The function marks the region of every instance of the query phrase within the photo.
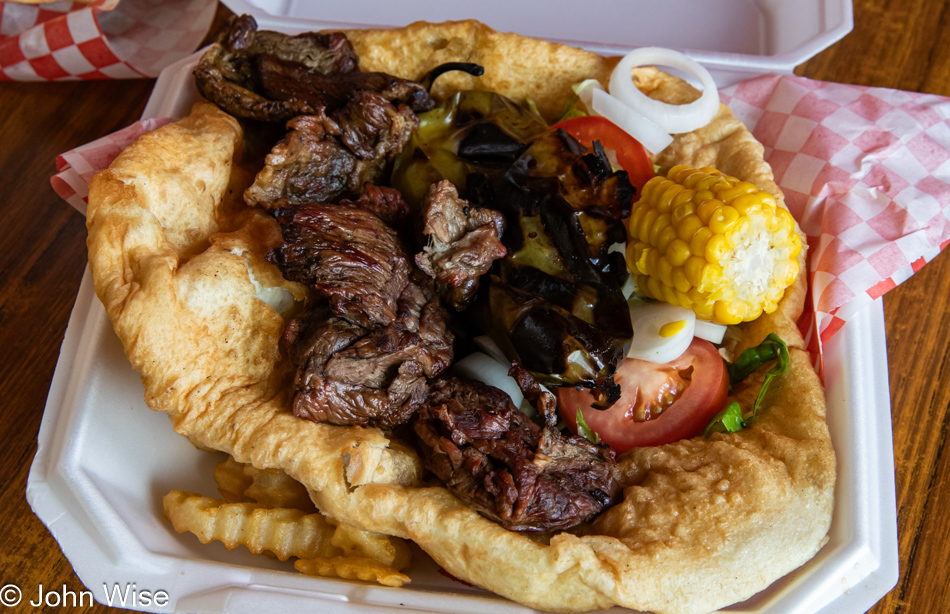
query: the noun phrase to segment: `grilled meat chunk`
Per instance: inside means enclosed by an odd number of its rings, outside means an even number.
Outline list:
[[[380,92],[387,100],[407,102],[416,111],[428,110],[435,105],[421,84],[382,73],[364,73],[359,70],[359,59],[344,33],[306,33],[295,36],[264,30],[258,31],[256,21],[250,15],[242,15],[234,20],[229,30],[203,55],[195,69],[196,83],[201,94],[229,113],[238,117],[281,123],[301,114],[315,114],[323,107],[328,114],[343,106],[355,95],[362,91]]]
[[[266,157],[264,166],[244,195],[248,205],[272,208],[282,198],[294,204],[309,202],[333,202],[341,198],[355,198],[361,193],[365,183],[378,183],[385,175],[393,158],[400,152],[418,126],[418,117],[406,106],[395,107],[378,94],[371,92],[359,92],[332,118],[321,108],[316,114],[299,116],[288,122],[289,134],[274,147]]]
[[[334,314],[368,330],[386,326],[396,319],[398,298],[409,281],[410,264],[403,252],[396,234],[370,211],[354,206],[311,203],[291,209],[279,209],[275,214],[282,227],[284,245],[270,254],[287,279],[306,284],[328,298]]]
[[[546,426],[540,427],[515,408],[506,394],[481,382],[452,378],[433,381],[428,397],[413,418],[412,425],[427,467],[461,499],[478,511],[509,529],[519,531],[552,531],[570,528],[592,517],[616,500],[621,488],[614,474],[615,462],[613,451],[576,436],[565,437],[553,425],[554,396],[540,389],[526,370],[518,370],[516,378],[528,399],[534,399],[546,414]]]
[[[295,386],[294,411],[297,416],[320,422],[389,428],[406,421],[426,396],[428,378],[435,377],[452,362],[452,335],[446,327],[447,317],[426,277],[412,267],[395,234],[372,212],[359,206],[359,201],[336,205],[313,203],[277,211],[276,216],[282,226],[284,245],[270,255],[286,277],[308,285],[330,300],[328,305],[311,310],[287,326],[285,339],[289,355],[298,369]]]
[[[340,201],[341,204],[364,209],[370,211],[380,218],[389,228],[398,229],[409,224],[410,211],[409,207],[398,190],[390,187],[365,184],[362,192],[358,198],[354,200],[345,199]]]
[[[261,54],[255,57],[255,65],[259,76],[260,92],[268,98],[275,100],[305,102],[315,109],[322,107],[330,114],[342,107],[354,96],[362,92],[376,92],[388,101],[405,104],[417,112],[429,110],[434,107],[434,102],[424,87],[420,84],[380,72],[354,72],[324,73],[299,62],[286,60],[272,54]]]
[[[504,226],[504,218],[499,212],[474,206],[460,198],[454,185],[447,179],[431,185],[423,201],[424,234],[429,240],[422,252],[416,255],[415,260],[421,270],[436,280],[436,288],[443,301],[459,311],[464,310],[474,298],[479,286],[479,278],[487,272],[495,260],[506,255],[506,249],[501,242]]]
[[[285,330],[284,340],[291,358],[298,369],[295,382],[294,412],[298,417],[340,425],[353,425],[389,428],[407,421],[424,399],[428,390],[427,377],[434,377],[450,364],[452,358],[451,333],[447,332],[445,313],[432,293],[419,284],[408,283],[398,299],[398,316],[386,327],[366,329],[329,313],[326,309],[315,309],[292,321]]]

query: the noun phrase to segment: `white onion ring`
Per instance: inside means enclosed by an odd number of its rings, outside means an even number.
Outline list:
[[[707,70],[691,58],[670,49],[654,47],[645,47],[630,52],[620,61],[612,72],[609,84],[609,92],[618,99],[647,118],[668,133],[675,134],[688,132],[706,126],[719,110],[719,94],[715,83]],[[646,65],[655,65],[673,67],[684,71],[699,79],[704,90],[700,98],[688,104],[676,105],[655,100],[642,93],[634,84],[631,77],[632,68]]]
[[[658,153],[667,147],[672,141],[672,137],[657,125],[623,102],[600,89],[593,89],[592,104],[593,110],[610,121],[629,134],[638,141],[651,153]]]

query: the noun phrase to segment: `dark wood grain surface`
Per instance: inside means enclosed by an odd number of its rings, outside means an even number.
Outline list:
[[[57,155],[137,120],[154,84],[149,79],[130,82],[0,83],[0,321],[0,528],[0,584],[17,583],[27,596],[35,594],[37,585],[81,591],[82,585],[43,524],[33,515],[25,499],[26,482],[49,386],[86,259],[84,218],[58,198],[49,185]],[[950,448],[946,447],[950,416],[950,254],[948,249],[906,282],[884,296],[894,439],[900,563],[899,584],[870,611],[877,614],[950,612]],[[853,33],[796,70],[797,74],[823,80],[950,95],[950,5],[936,0],[856,1]],[[99,613],[121,611],[97,604],[68,610]]]

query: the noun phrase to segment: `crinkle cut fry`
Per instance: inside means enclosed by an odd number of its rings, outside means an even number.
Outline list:
[[[265,508],[249,502],[229,503],[222,499],[216,499],[182,491],[172,491],[163,498],[164,514],[178,533],[191,532],[203,543],[220,540],[230,551],[242,545],[254,553],[271,552],[282,562],[292,557],[308,559],[318,557],[336,556],[338,549],[330,543],[336,528],[319,513],[308,514],[299,510],[283,508]]]
[[[374,559],[365,557],[346,557],[300,559],[294,562],[295,569],[307,575],[374,581],[386,586],[401,587],[410,581],[409,576],[398,572]]]
[[[688,614],[713,610],[749,597],[811,557],[825,541],[831,516],[835,460],[825,424],[822,389],[804,353],[793,349],[790,372],[775,382],[753,427],[742,432],[636,451],[621,458],[628,499],[593,525],[591,535],[558,534],[547,546],[504,530],[459,503],[442,488],[418,488],[422,473],[416,455],[378,430],[303,424],[289,413],[289,400],[282,387],[291,373],[274,352],[283,322],[256,298],[242,261],[238,269],[225,252],[212,247],[179,267],[175,239],[184,237],[161,226],[166,217],[152,214],[154,182],[165,176],[147,170],[157,162],[139,147],[90,188],[90,262],[97,290],[134,367],[141,373],[149,406],[167,413],[177,431],[259,467],[280,468],[315,491],[322,510],[358,527],[414,539],[453,575],[536,608],[558,611],[583,611],[617,605],[664,614]],[[615,62],[585,52],[491,31],[471,21],[444,25],[420,24],[389,32],[373,31],[352,36],[362,59],[362,68],[412,77],[424,71],[424,63],[491,57],[497,91],[523,99],[526,86],[549,92],[546,85],[589,74],[604,79]],[[771,174],[761,158],[761,147],[724,107],[712,125],[696,133],[678,136],[670,151],[678,163],[713,167],[772,191]],[[734,351],[759,343],[768,332],[776,332],[794,348],[803,347],[794,323],[801,309],[805,288],[803,275],[774,313],[739,328]],[[212,140],[163,130],[156,133],[175,140],[176,168],[221,161],[215,172],[225,169],[229,154],[219,156]],[[653,94],[668,99],[692,90],[679,81],[645,70]],[[512,71],[532,72],[533,80],[513,79],[508,87],[504,58],[524,58]],[[114,176],[131,166],[151,183]],[[382,56],[386,49],[401,49],[396,60]],[[207,195],[221,183],[205,181]],[[216,130],[226,123],[215,119],[208,129]]]

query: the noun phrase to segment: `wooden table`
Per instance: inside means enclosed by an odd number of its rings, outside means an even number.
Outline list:
[[[3,416],[0,428],[0,527],[0,584],[17,583],[29,597],[38,585],[79,591],[83,588],[54,540],[28,507],[24,493],[48,390],[86,258],[84,218],[58,198],[49,185],[56,155],[127,125],[138,118],[153,87],[152,80],[110,82],[0,83],[0,200],[0,374],[0,394]],[[900,575],[898,585],[871,611],[877,613],[936,613],[950,610],[950,450],[946,445],[950,422],[950,256],[948,249],[908,281],[884,296],[896,466]],[[936,0],[909,0],[888,3],[856,0],[854,32],[795,71],[816,79],[950,95],[950,5]],[[73,609],[78,612],[120,611],[97,604]]]

